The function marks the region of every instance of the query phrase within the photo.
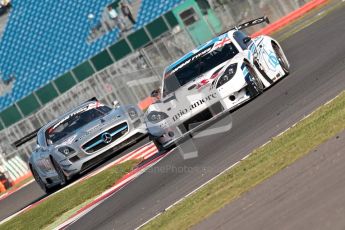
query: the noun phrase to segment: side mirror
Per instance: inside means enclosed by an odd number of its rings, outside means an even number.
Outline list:
[[[113,100],[113,107],[116,108],[120,107],[120,105],[119,101],[115,100],[114,102]]]
[[[160,93],[160,89],[156,89],[151,92],[151,97],[155,98],[159,98]]]
[[[266,16],[264,16],[265,22],[268,24],[270,24],[270,21],[268,17]]]
[[[245,37],[243,40],[244,43],[247,44],[251,41],[251,38],[249,37]]]

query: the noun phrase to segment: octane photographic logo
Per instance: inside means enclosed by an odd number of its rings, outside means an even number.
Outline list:
[[[159,105],[159,103],[154,106],[160,112],[166,113],[169,116],[157,123],[153,123],[149,121],[147,115],[145,118],[148,130],[157,130],[161,129],[164,135],[172,137],[181,156],[186,160],[198,157],[199,150],[196,142],[201,139],[217,135],[224,134],[230,131],[232,127],[232,118],[230,113],[219,114],[224,110],[219,110],[219,107],[215,107],[214,105],[219,103],[217,92],[198,92],[200,93],[187,95],[181,99],[173,99],[177,101],[170,101],[169,104],[176,104],[176,106],[169,106],[168,110],[163,108],[168,108],[163,104]],[[221,116],[209,122],[205,123],[205,119],[208,120],[219,115]],[[182,141],[178,140],[182,136]],[[197,127],[194,131],[193,129]]]
[[[224,134],[230,131],[232,127],[232,118],[230,112],[219,119],[215,120],[213,124],[208,124],[206,125],[210,125],[205,128],[203,127],[199,130],[187,136],[187,138],[184,142],[177,144],[177,148],[182,157],[186,160],[198,157],[198,152],[199,152],[197,143],[195,142],[199,139],[205,138],[222,134]],[[194,122],[196,123],[192,123],[188,124],[188,130],[192,129],[200,125],[204,122]],[[210,112],[216,115],[216,111],[212,111],[212,108],[209,108]]]

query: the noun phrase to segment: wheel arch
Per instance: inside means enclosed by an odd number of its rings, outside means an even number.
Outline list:
[[[276,40],[272,39],[271,40],[272,50],[274,45],[278,47],[279,49],[283,49],[282,48],[278,42]]]

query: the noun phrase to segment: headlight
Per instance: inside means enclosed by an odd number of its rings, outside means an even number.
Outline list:
[[[63,154],[63,155],[68,156],[76,152],[75,151],[75,150],[67,146],[62,147],[58,148],[58,151]]]
[[[163,112],[153,111],[149,113],[147,117],[148,121],[152,122],[153,123],[157,123],[169,117],[168,116],[166,113]]]
[[[138,118],[138,113],[135,108],[129,108],[128,111],[127,110],[129,116],[132,120]]]
[[[231,65],[225,70],[224,74],[220,77],[218,81],[216,89],[217,88],[218,88],[226,83],[232,79],[236,72],[237,66],[237,64],[233,64]]]

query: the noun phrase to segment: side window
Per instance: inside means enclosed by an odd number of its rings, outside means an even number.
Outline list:
[[[42,147],[46,146],[45,136],[43,131],[40,130],[37,134],[37,144]]]
[[[243,50],[247,49],[248,45],[243,42],[243,39],[247,37],[247,35],[240,31],[235,31],[233,35],[235,40],[236,40]]]
[[[195,8],[190,8],[186,10],[181,13],[180,12],[180,17],[182,20],[185,26],[188,26],[194,24],[197,20],[198,22],[199,18],[197,14],[194,9]]]

